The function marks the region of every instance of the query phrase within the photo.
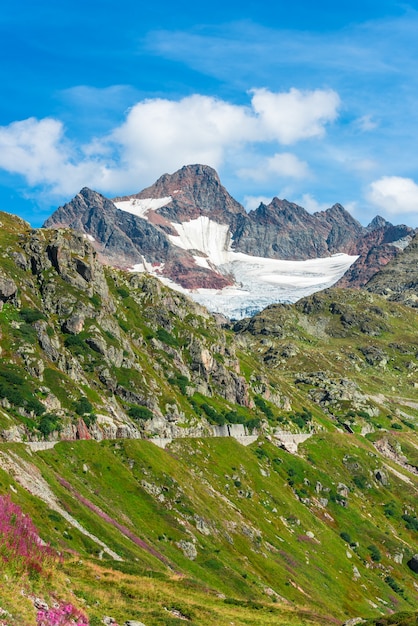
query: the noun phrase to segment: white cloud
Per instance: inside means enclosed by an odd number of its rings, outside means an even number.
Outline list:
[[[267,164],[268,169],[271,173],[286,177],[297,178],[305,178],[309,176],[309,168],[306,162],[302,161],[292,153],[276,153],[273,157],[269,158]]]
[[[306,162],[300,160],[295,154],[287,153],[277,153],[271,157],[261,160],[257,166],[253,168],[243,168],[237,173],[244,178],[249,178],[256,181],[265,181],[277,176],[286,178],[301,179],[306,178],[310,175],[309,168]]]
[[[268,138],[274,139],[285,145],[289,145],[304,139],[323,136],[325,131],[324,127],[327,123],[332,122],[336,119],[340,102],[339,96],[335,91],[327,90],[302,91],[293,88],[287,93],[273,93],[266,89],[253,89],[252,106],[259,118]]]
[[[30,186],[43,186],[50,192],[61,194],[75,193],[83,186],[89,186],[104,192],[117,193],[140,188],[162,173],[173,171],[188,163],[203,163],[218,168],[229,159],[229,167],[233,170],[238,153],[241,162],[251,159],[260,162],[264,145],[294,143],[300,140],[323,136],[325,125],[337,116],[339,98],[335,92],[318,90],[305,93],[294,88],[285,93],[274,93],[264,89],[252,90],[251,103],[247,106],[234,104],[215,98],[196,94],[176,101],[165,99],[150,99],[139,102],[128,111],[123,122],[106,135],[91,139],[87,145],[79,146],[67,139],[62,122],[49,118],[39,120],[32,118],[0,127],[0,168],[24,176]],[[309,174],[309,167],[292,153],[277,153],[262,164],[268,175],[303,178]],[[252,177],[256,179],[261,175],[253,168]],[[87,96],[83,87],[80,95]]]
[[[413,179],[394,176],[385,176],[371,183],[368,193],[368,198],[374,205],[390,214],[407,213],[418,213],[418,186]]]
[[[163,99],[146,100],[137,104],[130,110],[124,123],[114,131],[106,140],[118,145],[121,151],[122,161],[129,170],[152,175],[176,169],[185,164],[197,162],[219,167],[223,161],[228,148],[257,139],[258,130],[257,121],[248,108],[231,104],[214,98],[198,95],[194,95],[178,101]]]
[[[71,145],[64,137],[64,128],[60,121],[49,118],[38,120],[34,118],[30,118],[0,128],[0,167],[8,172],[22,175],[30,186],[45,185],[53,194],[72,193],[90,181],[99,184],[105,174],[106,169],[104,165],[92,160],[84,159],[83,154],[76,154]]]

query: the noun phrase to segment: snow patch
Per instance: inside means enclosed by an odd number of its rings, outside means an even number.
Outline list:
[[[151,198],[139,199],[135,198],[127,201],[120,201],[114,203],[117,208],[123,211],[128,212],[141,218],[145,218],[147,213],[151,210],[156,210],[170,203],[172,199],[171,195],[166,197],[158,198]]]
[[[228,262],[229,258],[231,241],[229,226],[225,224],[220,224],[210,219],[206,216],[200,216],[196,219],[182,223],[171,223],[178,234],[177,236],[169,235],[168,238],[173,244],[185,250],[198,250],[208,258],[211,262],[217,266]]]

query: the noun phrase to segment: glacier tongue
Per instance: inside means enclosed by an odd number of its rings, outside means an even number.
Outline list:
[[[232,319],[238,319],[255,314],[267,306],[274,303],[292,303],[315,292],[332,286],[358,257],[340,254],[325,258],[314,259],[305,261],[287,261],[255,257],[235,252],[232,261],[219,269],[233,275],[237,285],[220,290],[199,289],[189,294],[193,299],[213,312],[221,313]]]

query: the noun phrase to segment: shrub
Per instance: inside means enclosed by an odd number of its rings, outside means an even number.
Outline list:
[[[176,337],[175,337],[170,333],[163,328],[159,328],[156,333],[156,338],[167,345],[174,347],[179,347],[179,343]]]
[[[117,289],[117,293],[124,299],[128,297],[129,297],[130,293],[128,289],[124,287],[120,287]]]
[[[26,308],[22,308],[19,313],[21,318],[28,324],[31,324],[39,320],[45,320],[46,316],[40,311],[36,309]]]
[[[129,408],[128,414],[131,418],[137,421],[144,421],[152,419],[153,415],[152,411],[147,407],[139,405],[134,405]]]
[[[387,518],[394,517],[396,516],[397,510],[395,509],[397,509],[395,501],[390,501],[384,505],[384,514]]]
[[[255,449],[255,453],[257,457],[261,460],[264,459],[268,459],[269,457],[268,453],[266,451],[263,447],[258,447]]]
[[[225,424],[225,417],[217,412],[215,409],[206,403],[202,403],[201,408],[206,414],[212,424],[216,424],[222,426]]]
[[[406,522],[406,528],[410,530],[413,530],[418,532],[418,518],[407,514],[403,514],[405,515],[402,515],[402,519]]]
[[[302,411],[298,412],[293,413],[295,414],[290,414],[290,419],[301,429],[302,429],[310,422],[312,418],[312,414],[309,410],[304,407],[303,406]]]
[[[266,417],[270,420],[274,418],[274,415],[272,410],[261,396],[254,396],[254,401],[258,409],[263,412]]]
[[[260,427],[260,419],[258,418],[252,418],[246,421],[245,424],[245,425],[251,433],[254,429],[256,429]]]
[[[20,370],[12,365],[0,363],[0,398],[7,398],[10,403],[15,406],[24,407],[27,411],[32,412],[37,416],[41,415],[45,412],[45,408],[33,394],[33,390],[29,382],[25,379]]]
[[[398,584],[391,576],[385,576],[385,581],[394,591],[400,595],[404,595],[404,589],[400,586]]]
[[[371,545],[367,548],[370,554],[372,561],[377,562],[381,561],[382,556],[378,548],[374,545]]]
[[[61,426],[59,417],[57,415],[48,413],[43,415],[40,420],[37,428],[42,434],[46,439],[52,432],[61,430]]]
[[[101,304],[101,298],[98,294],[94,294],[90,299],[93,305],[96,309],[100,308]]]
[[[85,396],[81,396],[80,399],[73,403],[73,406],[74,410],[77,414],[78,415],[83,416],[87,414],[91,414],[93,411],[93,406]]]
[[[353,481],[356,486],[360,489],[365,489],[367,486],[367,477],[363,475],[358,475],[353,477]]]
[[[346,543],[351,544],[352,542],[351,540],[351,536],[346,532],[344,531],[340,533],[340,536]]]
[[[86,344],[83,338],[80,334],[75,335],[68,335],[65,339],[64,343],[65,347],[71,349],[76,354],[80,354],[81,352],[86,350]]]
[[[117,318],[118,323],[120,327],[125,333],[129,332],[130,328],[128,323],[124,320],[120,318]]]
[[[168,382],[172,385],[174,385],[178,387],[183,395],[186,395],[186,389],[190,382],[188,378],[184,375],[179,374],[175,376],[168,379]]]

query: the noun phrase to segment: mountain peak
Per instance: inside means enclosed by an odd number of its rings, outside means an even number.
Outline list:
[[[373,218],[373,220],[368,224],[367,228],[366,226],[367,231],[372,231],[381,228],[392,226],[392,224],[386,220],[386,219],[379,215],[378,215]]]
[[[72,201],[57,210],[44,225],[48,227],[68,226],[84,233],[92,243],[103,261],[109,264],[151,273],[190,293],[197,300],[232,317],[239,317],[258,310],[275,301],[293,301],[302,296],[334,283],[354,261],[354,255],[364,257],[361,275],[369,277],[378,267],[369,268],[370,248],[380,248],[373,258],[388,260],[398,253],[410,233],[401,227],[379,228],[370,232],[352,217],[340,203],[324,211],[312,214],[296,203],[275,196],[269,204],[261,203],[257,209],[248,213],[224,188],[216,171],[210,165],[188,164],[171,174],[165,173],[152,185],[137,194],[111,200],[85,186]],[[299,266],[290,284],[282,261],[313,261],[320,258],[321,263]],[[298,279],[305,271],[311,276],[307,283]],[[377,217],[371,224],[377,227],[383,222]],[[202,289],[210,289],[207,294],[197,293]],[[233,286],[236,291],[223,289]]]
[[[115,198],[116,202],[122,201],[167,198],[166,206],[158,209],[158,213],[175,221],[180,222],[195,219],[200,216],[206,215],[221,223],[230,223],[231,216],[246,215],[244,207],[233,198],[222,185],[216,171],[210,166],[199,164],[193,164],[184,166],[172,174],[163,174],[156,182],[139,193],[121,198]]]

